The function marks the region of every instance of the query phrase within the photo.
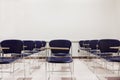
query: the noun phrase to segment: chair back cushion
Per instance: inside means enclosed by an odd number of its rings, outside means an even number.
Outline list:
[[[35,47],[35,42],[31,40],[24,40],[23,43],[25,47],[24,46],[24,50],[33,50]]]
[[[4,49],[2,50],[4,54],[5,52],[6,54],[9,53],[21,53],[21,52],[23,49],[23,42],[20,40],[3,40],[1,43],[1,47],[6,47],[10,49]]]
[[[63,50],[51,49],[51,52],[54,53],[64,53],[68,54],[70,50],[71,45],[71,41],[67,40],[64,40],[61,39],[57,40],[52,40],[49,42],[49,46],[52,47],[56,47],[65,48],[69,48],[69,50]]]
[[[111,52],[115,53],[118,52],[118,49],[114,49],[110,47],[119,47],[120,43],[119,40],[113,39],[101,39],[98,43],[99,48],[102,53]]]

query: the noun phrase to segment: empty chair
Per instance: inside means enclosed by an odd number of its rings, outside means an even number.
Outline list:
[[[23,42],[20,40],[3,40],[1,43],[1,47],[5,48],[4,47],[9,49],[3,49],[2,52],[2,59],[1,57],[2,61],[1,63],[11,63],[9,62],[13,61],[18,58],[22,57],[21,51],[23,50]],[[11,54],[11,58],[12,57],[14,58],[6,59],[5,56],[7,54]]]
[[[111,55],[109,56],[110,55],[106,56],[105,57],[106,60],[114,62],[115,61],[116,62],[120,62],[119,49],[120,44],[119,40],[113,39],[103,39],[105,40],[101,40],[100,39],[99,46],[101,53],[109,54]],[[105,54],[103,54],[103,55],[104,55]]]
[[[98,55],[105,57],[106,57],[113,54],[113,53],[117,53],[118,51],[118,49],[114,49],[110,47],[118,47],[120,44],[119,45],[119,40],[113,39],[101,39],[98,43],[99,48],[100,50],[100,54]]]
[[[23,56],[21,52],[22,52],[23,48],[23,42],[21,40],[11,39],[9,40],[5,40],[1,41],[1,45],[2,53],[0,54],[2,54],[0,58],[0,65],[3,65],[1,69],[0,70],[1,70],[1,74],[4,74],[2,73],[7,71],[6,70],[5,68],[4,70],[4,66],[9,67],[6,69],[11,69],[10,70],[6,72],[11,72],[10,73],[15,71],[15,66],[16,68],[15,63],[16,62],[19,60],[21,60],[22,56]]]
[[[120,56],[118,55],[117,57],[117,55],[119,51],[119,49],[120,44],[119,40],[115,39],[101,39],[98,44],[100,51],[101,52],[97,55],[104,59],[108,62],[120,62]],[[117,46],[118,48],[116,48]],[[116,55],[116,56],[115,57],[115,55]],[[106,65],[107,65],[107,64],[106,63]]]
[[[73,61],[72,56],[68,54],[72,54],[70,52],[71,45],[71,41],[67,40],[60,39],[58,40],[51,40],[49,43],[50,48],[49,48],[51,52],[49,52],[53,55],[52,56],[48,56],[47,61],[49,63],[53,63],[51,64],[55,63],[57,64],[60,63],[72,63]],[[70,67],[71,77],[72,75],[72,74],[73,68],[72,70],[73,66],[72,64]],[[50,66],[47,67],[50,69]],[[54,70],[51,71],[54,72]],[[54,67],[53,65],[52,67]]]

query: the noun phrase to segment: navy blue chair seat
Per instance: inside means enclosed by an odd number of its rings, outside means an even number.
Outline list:
[[[40,51],[35,49],[29,52],[33,53],[38,53]]]
[[[89,53],[96,55],[101,51],[94,49],[89,51],[91,52]]]
[[[38,53],[38,51],[36,50],[25,50],[24,53],[30,53],[28,54]]]
[[[19,58],[17,57],[12,57],[14,58],[8,57],[0,57],[0,64],[8,64],[13,62],[17,60]]]
[[[73,61],[71,57],[48,57],[47,60],[48,62],[53,63],[71,63]]]
[[[70,54],[66,53],[51,53],[55,56],[70,56]]]
[[[98,51],[94,50],[89,51],[93,54],[94,54]]]
[[[29,56],[33,54],[31,51],[24,51],[24,53],[22,53],[23,57],[25,57]]]
[[[106,57],[105,59],[110,62],[120,62],[120,56],[113,56],[109,57]]]
[[[24,53],[22,54],[24,58],[25,57],[32,55],[31,54],[31,53]]]
[[[115,62],[120,62],[120,58],[111,58],[110,61]]]
[[[104,57],[108,57],[112,55],[112,53],[98,53],[95,55],[97,55],[104,58]]]
[[[40,48],[36,48],[32,50],[34,51],[32,52],[37,53],[41,51]]]

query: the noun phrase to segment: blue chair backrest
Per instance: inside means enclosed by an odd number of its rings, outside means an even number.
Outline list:
[[[13,53],[17,53],[21,54],[21,52],[23,49],[23,42],[20,40],[14,40],[10,39],[12,40],[3,40],[1,43],[1,47],[8,47],[10,49],[4,49],[2,50],[4,54]]]
[[[113,49],[109,47],[116,47],[120,46],[120,44],[119,40],[113,39],[101,39],[98,43],[99,48],[102,53],[109,52],[114,52],[114,53],[118,52],[118,49]]]
[[[45,47],[46,45],[46,41],[42,41],[42,47]]]
[[[93,50],[98,49],[98,41],[100,40],[90,40],[89,45],[89,46],[91,49],[91,50],[95,49]]]
[[[35,42],[31,40],[24,40],[23,43],[25,47],[24,46],[24,50],[33,50],[35,47]]]
[[[57,40],[52,40],[49,42],[49,46],[52,47],[56,47],[65,48],[69,48],[69,50],[61,50],[51,49],[51,52],[54,53],[69,53],[71,45],[71,41],[67,40],[64,40],[61,39]]]
[[[42,46],[42,41],[34,41],[35,43],[35,48],[41,48]]]
[[[80,47],[84,47],[84,41],[82,39],[80,42],[79,40],[79,45]]]

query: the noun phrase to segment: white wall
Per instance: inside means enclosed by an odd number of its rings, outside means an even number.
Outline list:
[[[120,17],[118,19],[117,16],[119,16],[117,13],[120,8],[119,9],[120,6],[116,6],[116,5],[120,5],[120,1],[118,0],[0,0],[0,39],[16,38],[19,39],[40,39],[49,40],[59,38],[64,38],[72,40],[88,39],[92,39],[111,38],[120,38],[119,35],[120,34],[118,21],[120,18]]]
[[[116,0],[116,12],[117,10],[116,15],[116,30],[115,28],[116,32],[116,33],[118,36],[120,40],[120,0]]]

